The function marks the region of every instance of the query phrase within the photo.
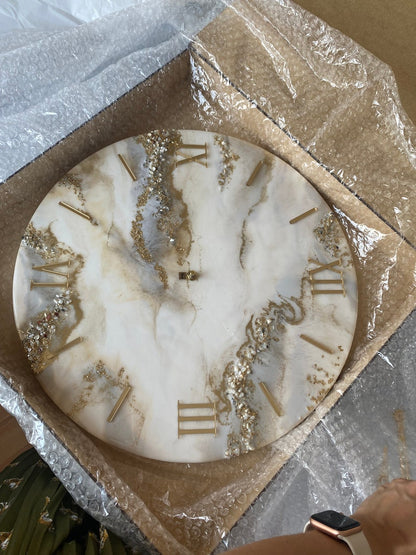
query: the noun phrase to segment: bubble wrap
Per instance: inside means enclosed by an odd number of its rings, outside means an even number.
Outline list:
[[[133,6],[85,24],[55,32],[34,30],[0,35],[0,183],[80,126],[87,120],[138,84],[186,48],[190,37],[207,24],[222,8],[222,3],[209,0],[199,2],[177,1],[152,2],[148,0],[137,6]]]
[[[104,490],[67,450],[64,446],[44,424],[39,417],[24,400],[21,396],[10,387],[4,379],[0,378],[0,397],[4,408],[14,415],[24,431],[28,442],[35,446],[39,454],[65,486],[74,499],[92,516],[123,538],[125,542],[134,547],[140,546],[147,553],[152,555],[157,552],[146,539],[137,527],[122,511],[114,498],[110,498]]]
[[[0,38],[0,180],[4,180],[84,124],[94,115],[162,67],[169,72],[168,60],[190,65],[171,124],[234,134],[256,143],[285,158],[314,184],[333,206],[353,247],[360,284],[360,309],[356,337],[346,369],[325,402],[303,425],[267,451],[264,467],[254,465],[246,475],[222,493],[212,490],[206,497],[188,505],[171,505],[172,490],[159,491],[147,508],[140,495],[146,484],[144,479],[137,491],[123,482],[124,460],[114,458],[123,469],[115,473],[111,488],[103,484],[110,458],[100,454],[89,470],[67,451],[65,444],[20,395],[27,383],[17,384],[7,370],[13,366],[6,344],[12,342],[11,332],[0,329],[0,364],[6,378],[0,380],[1,404],[16,417],[31,442],[81,506],[144,553],[157,553],[131,516],[131,507],[143,506],[148,520],[167,530],[165,543],[159,543],[161,553],[208,553],[220,542],[214,553],[278,534],[300,532],[310,513],[329,508],[349,513],[378,485],[397,476],[414,477],[415,441],[414,377],[416,241],[414,185],[416,178],[416,130],[401,108],[392,72],[372,55],[289,0],[239,2],[146,2],[70,28],[26,31]],[[24,199],[24,190],[18,187],[18,173],[13,191],[4,184],[2,201],[13,210]],[[247,510],[235,525],[229,515],[240,501]],[[280,470],[262,492],[252,484],[267,484],[265,468]],[[0,287],[0,308],[10,302],[9,289]],[[13,254],[3,248],[8,273],[12,272]],[[79,450],[97,449],[88,438],[81,438]],[[176,479],[195,477],[191,468]],[[61,435],[70,438],[70,424]],[[2,228],[3,246],[8,232]]]

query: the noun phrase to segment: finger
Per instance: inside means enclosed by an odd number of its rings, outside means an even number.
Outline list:
[[[398,478],[391,481],[387,489],[399,495],[404,495],[408,498],[413,502],[416,500],[416,480],[409,480],[402,478]]]
[[[408,486],[408,485],[411,481],[404,478],[396,478],[387,484],[387,489],[398,490],[402,490],[403,488]]]
[[[406,491],[409,496],[413,498],[416,498],[416,480],[409,480],[407,484],[406,485]]]

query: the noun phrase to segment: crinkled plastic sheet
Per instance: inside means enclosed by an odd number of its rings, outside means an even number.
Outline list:
[[[189,38],[205,26],[221,9],[222,5],[214,0],[205,0],[201,2],[168,0],[161,2],[146,0],[138,6],[133,6],[82,25],[66,28],[60,32],[49,30],[31,32],[27,29],[0,35],[0,182],[40,155],[96,114],[160,68],[187,47]]]
[[[409,478],[414,472],[416,425],[414,363],[416,344],[414,339],[415,319],[414,306],[416,243],[414,186],[416,175],[415,129],[401,108],[392,71],[362,48],[288,0],[251,2],[160,4],[155,14],[150,3],[118,12],[84,25],[58,32],[0,38],[0,177],[4,180],[189,46],[189,39],[213,19],[212,25],[200,33],[187,52],[191,69],[190,94],[200,128],[237,129],[263,146],[273,145],[274,132],[283,131],[281,154],[313,182],[323,168],[337,180],[339,205],[333,206],[354,248],[358,272],[362,276],[358,330],[351,356],[327,403],[317,409],[314,423],[323,418],[302,444],[295,432],[276,445],[276,454],[286,447],[292,456],[228,534],[218,506],[217,517],[204,510],[206,499],[191,508],[170,506],[167,495],[157,519],[163,529],[163,518],[189,523],[187,535],[178,536],[169,528],[173,537],[165,553],[192,553],[192,538],[214,533],[224,536],[215,553],[244,543],[283,533],[299,532],[310,513],[328,507],[350,513],[379,483],[400,475]],[[0,381],[1,404],[18,419],[28,438],[82,507],[147,553],[153,549],[129,516],[130,507],[143,503],[139,493],[131,491],[114,468],[114,486],[110,493],[101,484],[102,469],[108,462],[100,457],[85,470],[20,395],[22,388],[9,373],[8,334],[2,331],[0,364],[5,378]],[[239,491],[249,490],[262,473],[261,469],[239,480]],[[80,437],[80,449],[91,449],[90,439]],[[8,301],[9,290],[1,288],[2,305]]]

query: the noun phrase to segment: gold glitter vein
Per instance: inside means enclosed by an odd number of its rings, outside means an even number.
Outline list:
[[[78,399],[72,406],[68,414],[72,419],[86,407],[100,403],[105,399],[109,399],[113,405],[120,399],[120,394],[117,398],[117,391],[124,392],[128,390],[128,394],[124,400],[139,418],[141,425],[144,421],[143,413],[137,408],[137,402],[135,397],[131,390],[131,386],[128,378],[125,374],[125,370],[122,366],[115,377],[113,372],[106,366],[102,360],[99,360],[85,370],[83,377],[83,387],[80,395]]]
[[[268,197],[266,185],[261,190],[260,198],[251,206],[248,212],[247,218],[244,219],[242,227],[241,238],[241,243],[240,247],[239,258],[240,264],[243,269],[245,268],[243,259],[244,259],[245,250],[247,246],[248,241],[246,232],[247,230],[247,220],[252,214],[259,205],[266,201]]]
[[[167,273],[160,263],[153,262],[158,256],[158,252],[152,252],[146,242],[143,232],[143,225],[144,217],[148,218],[154,217],[157,222],[157,228],[164,239],[165,248],[172,247],[176,250],[179,266],[183,264],[190,251],[192,238],[188,209],[181,192],[175,188],[172,175],[175,165],[174,157],[177,150],[182,145],[180,133],[172,131],[154,131],[142,136],[137,137],[136,141],[143,145],[147,155],[146,164],[148,174],[147,183],[142,192],[138,197],[136,207],[136,215],[131,227],[131,234],[138,253],[144,262],[152,264],[160,280],[165,288],[167,287]],[[145,206],[149,209],[148,213],[144,216]],[[154,206],[153,212],[149,214],[150,206]]]
[[[292,298],[282,298],[280,303],[269,301],[258,317],[252,315],[246,327],[246,340],[238,350],[235,359],[229,362],[226,366],[220,386],[214,389],[214,393],[218,399],[218,412],[220,416],[228,414],[233,410],[240,422],[239,434],[233,430],[229,434],[227,444],[226,457],[249,452],[255,448],[254,442],[257,419],[257,412],[251,407],[248,399],[254,388],[254,384],[250,378],[254,363],[259,359],[259,355],[267,349],[272,341],[279,341],[280,336],[284,333],[286,324],[297,325],[304,319],[304,311],[301,299]]]
[[[71,173],[67,173],[58,183],[73,191],[80,201],[84,207],[85,203],[85,198],[82,189],[82,182],[80,178],[75,175]]]
[[[36,315],[28,325],[22,336],[22,343],[31,366],[35,374],[42,372],[45,368],[50,344],[57,331],[57,326],[67,314],[71,301],[69,289],[64,292],[55,296],[53,303],[40,313]]]
[[[78,295],[75,288],[77,277],[84,264],[83,257],[74,253],[70,247],[59,242],[49,227],[45,230],[37,229],[30,222],[22,240],[23,245],[42,257],[43,262],[59,264],[64,256],[71,261],[71,288],[65,290],[55,296],[52,303],[39,313],[33,316],[21,336],[22,342],[33,371],[37,374],[44,369],[50,345],[54,342],[56,349],[65,344],[70,335],[83,317],[83,313]],[[70,308],[74,317],[72,325],[64,327],[62,322],[66,319]],[[56,344],[58,330],[60,344]],[[34,267],[42,268],[42,264]]]
[[[26,246],[33,250],[37,254],[41,255],[44,260],[48,260],[59,257],[62,251],[59,247],[58,242],[55,236],[51,231],[49,226],[47,230],[37,230],[32,223],[29,223],[22,238],[22,245]]]
[[[241,234],[241,242],[239,256],[240,266],[244,269],[245,267],[243,261],[243,257],[247,244],[247,240],[246,231],[247,223],[246,218],[243,222],[243,224]]]
[[[158,272],[159,278],[162,283],[164,288],[167,289],[168,287],[168,276],[166,270],[159,264],[155,264],[155,270]]]
[[[216,135],[214,138],[215,142],[219,145],[221,151],[222,157],[222,163],[223,167],[218,177],[218,183],[221,188],[224,188],[228,184],[231,179],[232,174],[235,168],[234,162],[241,158],[236,154],[232,152],[229,139],[227,137]]]
[[[343,231],[334,213],[330,212],[323,217],[317,227],[313,231],[316,238],[323,246],[327,252],[331,254],[335,258],[341,258],[343,266],[347,266],[352,265],[352,261],[350,255]],[[346,247],[341,251],[340,245],[344,245]]]

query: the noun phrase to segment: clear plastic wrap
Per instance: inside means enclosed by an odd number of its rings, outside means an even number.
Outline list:
[[[359,46],[288,0],[212,4],[183,4],[171,19],[171,6],[160,10],[151,29],[142,23],[143,36],[137,29],[144,14],[134,7],[80,27],[49,35],[26,45],[1,42],[0,81],[2,85],[0,178],[8,180],[0,187],[2,280],[0,295],[2,313],[0,359],[2,405],[17,418],[31,442],[81,506],[145,552],[178,553],[218,553],[240,544],[277,534],[298,532],[312,511],[329,507],[350,513],[377,484],[397,476],[410,477],[415,446],[413,361],[415,352],[414,313],[403,323],[415,306],[415,266],[414,185],[416,174],[415,129],[401,107],[392,71]],[[268,448],[227,461],[191,465],[154,462],[123,453],[83,433],[50,402],[29,370],[14,327],[11,299],[11,284],[14,261],[22,232],[40,200],[59,177],[90,153],[123,137],[162,127],[216,131],[248,140],[282,157],[307,178],[326,199],[342,223],[354,253],[359,286],[359,315],[353,347],[344,369],[330,393],[303,423]],[[23,72],[36,59],[31,73]],[[110,103],[110,108],[92,117]]]

